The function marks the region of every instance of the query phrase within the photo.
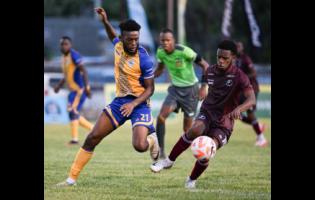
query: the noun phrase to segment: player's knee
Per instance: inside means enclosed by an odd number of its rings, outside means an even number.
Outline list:
[[[248,113],[247,117],[250,122],[252,122],[256,120],[256,118],[253,112],[248,112]]]
[[[99,142],[100,142],[102,138],[94,134],[93,133],[92,131],[87,137],[83,145],[83,148],[89,150],[94,150],[94,149]]]
[[[184,126],[183,130],[185,133],[189,131],[190,126]]]
[[[191,127],[193,128],[189,129],[188,134],[189,139],[195,139],[197,137],[202,135],[202,131],[200,127]]]
[[[134,142],[133,145],[134,149],[139,152],[143,152],[147,151],[148,147],[148,144],[144,142]]]

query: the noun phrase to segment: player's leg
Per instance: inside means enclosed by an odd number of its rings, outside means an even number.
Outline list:
[[[185,187],[189,189],[191,189],[195,188],[196,181],[204,171],[208,168],[209,164],[209,160],[208,159],[206,160],[196,161],[193,169],[191,172],[190,176],[188,176],[185,183]],[[230,131],[224,128],[213,128],[204,133],[215,141],[216,149],[220,149],[221,147],[227,143],[230,137],[231,133]]]
[[[165,149],[164,151],[165,145],[164,146],[165,137],[165,122],[168,116],[175,110],[175,106],[170,105],[166,105],[164,103],[157,118],[157,122],[156,127],[158,141],[160,148],[160,158],[165,158]]]
[[[79,125],[84,128],[90,131],[92,130],[93,126],[93,124],[86,119],[86,118],[81,115],[80,114],[79,121]],[[81,97],[80,101],[77,107],[77,110],[78,112],[82,110],[81,109],[85,101],[87,96],[86,97],[86,93],[83,93]]]
[[[171,86],[170,86],[168,92],[169,90],[169,93],[164,101],[161,109],[159,114],[157,118],[156,131],[157,136],[159,145],[160,147],[160,158],[165,158],[165,149],[164,151],[165,145],[164,146],[165,137],[165,122],[167,118],[173,111],[177,109],[177,102],[175,96],[174,88]]]
[[[184,114],[183,125],[183,132],[186,133],[192,126],[193,122],[193,118],[191,117],[185,116]]]
[[[203,120],[197,120],[195,121],[194,121],[192,126],[188,131],[188,132],[182,135],[174,146],[169,155],[166,159],[158,161],[157,163],[152,164],[150,168],[154,172],[158,172],[164,169],[170,168],[173,164],[178,156],[188,148],[193,140],[194,139],[199,136],[202,135],[206,128],[206,126]]]
[[[93,128],[93,124],[86,119],[86,118],[81,115],[79,119],[79,125],[86,129],[91,131]]]
[[[191,128],[179,138],[178,142],[176,143],[171,152],[169,155],[169,159],[174,162],[178,156],[188,148],[193,140],[199,136],[201,136],[205,130],[206,128],[205,122],[202,120],[195,120]]]
[[[247,111],[247,116],[250,121],[253,128],[256,134],[256,142],[255,144],[256,146],[265,147],[267,144],[268,143],[264,136],[264,134],[263,132],[265,128],[265,126],[258,122],[258,121],[255,115],[255,110],[252,109]]]
[[[132,143],[135,149],[139,152],[144,152],[148,150],[149,148],[150,152],[150,155],[153,161],[157,161],[159,154],[159,148],[158,141],[153,124],[153,118],[152,116],[150,107],[144,103],[134,109],[133,112],[130,117],[132,123],[133,131]]]
[[[148,128],[144,126],[137,126],[133,128],[132,143],[135,150],[139,152],[146,152],[148,150],[149,146],[149,141],[147,140],[148,132]]]
[[[72,109],[72,104],[73,106],[74,101],[78,94],[74,91],[73,91],[69,93],[68,98],[68,110],[70,122],[71,134],[71,139],[69,143],[67,143],[71,145],[74,144],[78,144],[78,139],[79,131],[78,133],[79,120],[78,120],[80,116],[79,113]]]
[[[81,171],[91,158],[93,154],[94,149],[99,142],[105,137],[111,133],[115,128],[116,127],[112,124],[112,120],[105,113],[104,111],[98,118],[96,123],[92,130],[87,137],[83,145],[79,150],[77,153],[70,170],[68,179],[64,182],[57,184],[57,186],[61,186],[74,185]]]

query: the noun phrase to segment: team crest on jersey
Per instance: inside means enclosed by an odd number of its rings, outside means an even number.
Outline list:
[[[181,67],[182,65],[182,60],[180,58],[176,58],[175,63],[176,67]]]
[[[233,83],[234,82],[230,79],[226,81],[226,86],[228,86],[228,87],[232,86]]]
[[[212,79],[208,79],[208,83],[209,85],[213,85],[214,84],[214,80]]]
[[[206,118],[205,115],[200,115],[199,114],[198,119],[204,120]]]
[[[133,59],[130,59],[128,62],[128,66],[130,67],[134,67],[133,66],[135,62]]]

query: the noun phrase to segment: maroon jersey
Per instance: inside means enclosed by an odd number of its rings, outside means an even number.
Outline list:
[[[253,65],[253,63],[249,56],[244,53],[240,55],[240,56],[236,61],[236,65],[247,75],[248,75],[253,71],[255,71],[255,69]],[[255,77],[249,77],[250,82],[253,88],[255,93],[259,92],[259,86],[256,75]]]
[[[229,113],[235,109],[239,104],[239,95],[247,90],[251,90],[253,89],[248,77],[239,68],[234,65],[230,66],[226,71],[220,70],[217,65],[213,65],[207,69],[205,79],[209,87],[207,96],[203,102],[199,113],[205,113],[208,117],[209,122],[212,127],[223,127],[232,130],[234,122],[235,121],[223,116]]]

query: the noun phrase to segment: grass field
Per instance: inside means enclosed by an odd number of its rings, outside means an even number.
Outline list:
[[[237,121],[233,134],[228,144],[218,151],[205,173],[198,179],[196,191],[187,191],[184,187],[184,181],[190,173],[195,161],[189,149],[178,158],[173,168],[157,174],[152,173],[149,168],[151,163],[148,152],[142,154],[135,151],[131,143],[131,127],[128,122],[102,141],[100,145],[96,148],[94,156],[81,173],[77,186],[69,188],[55,188],[55,184],[66,179],[70,166],[79,147],[80,146],[70,147],[65,146],[70,137],[68,125],[45,125],[44,134],[45,143],[44,174],[44,195],[46,200],[69,200],[132,199],[136,200],[153,199],[205,199],[209,200],[216,199],[271,199],[271,150],[270,145],[266,148],[260,148],[254,147],[255,135],[251,127]],[[167,122],[166,146],[168,153],[181,134],[182,120],[177,114],[177,119],[172,122]],[[268,126],[266,136],[270,143],[270,119],[261,119]],[[80,129],[81,143],[85,135],[85,131]]]

